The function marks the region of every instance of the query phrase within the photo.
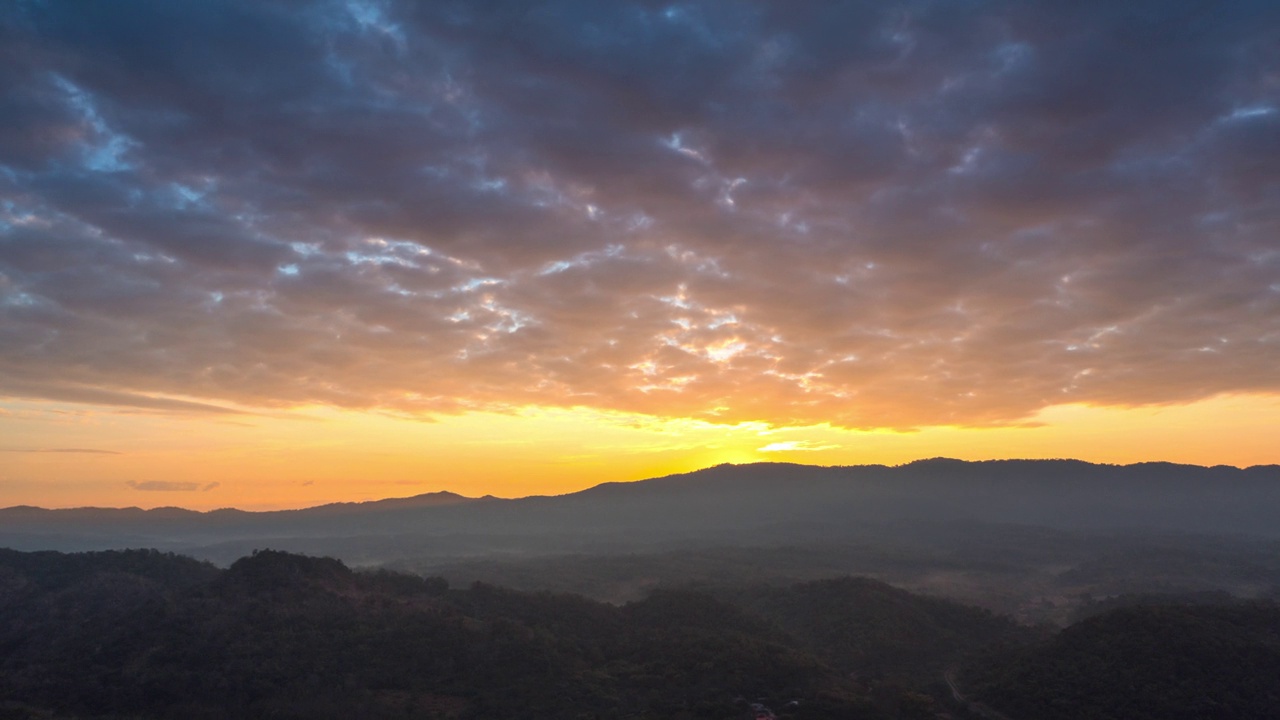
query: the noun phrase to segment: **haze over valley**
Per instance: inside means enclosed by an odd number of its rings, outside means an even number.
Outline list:
[[[18,549],[75,551],[151,547],[225,564],[265,548],[338,558],[355,567],[386,567],[467,582],[481,580],[525,589],[583,593],[613,603],[637,599],[647,591],[665,584],[806,580],[853,574],[881,578],[912,589],[978,603],[1029,621],[1063,622],[1088,597],[1147,592],[1225,592],[1252,598],[1275,593],[1280,583],[1280,467],[1212,468],[1158,464],[1107,466],[1070,461],[1000,461],[973,463],[938,458],[904,465],[833,468],[783,464],[731,465],[633,483],[611,483],[568,495],[519,499],[467,498],[443,492],[408,498],[271,512],[102,509],[47,510],[25,507],[0,510],[0,543]]]

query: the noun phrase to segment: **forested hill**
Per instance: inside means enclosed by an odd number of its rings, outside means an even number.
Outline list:
[[[974,651],[1018,647],[1036,634],[1002,616],[946,600],[917,595],[868,578],[844,577],[796,584],[786,587],[760,587],[734,592],[732,601],[759,616],[769,618],[798,642],[844,670],[924,685],[936,682],[948,667],[968,660]]]
[[[0,552],[0,718],[746,718],[753,702],[770,707],[781,718],[933,718],[947,706],[933,670],[998,643],[1026,642],[1028,632],[980,610],[913,595],[865,579],[811,583],[787,589],[749,588],[717,595],[671,588],[620,608],[571,595],[521,593],[483,584],[451,590],[443,580],[384,572],[354,572],[338,561],[265,550],[239,560],[228,569],[152,550],[77,554]],[[923,678],[903,670],[923,668]]]
[[[1194,604],[1130,605],[1082,621],[1066,629],[1048,642],[970,665],[962,679],[966,694],[1014,718],[1046,720],[1203,720],[1273,720],[1280,717],[1280,607],[1270,602],[1209,602],[1199,597]]]
[[[756,716],[754,702],[782,719],[935,720],[941,714],[967,718],[942,676],[958,667],[959,690],[968,697],[1018,720],[1272,719],[1280,716],[1280,610],[1274,603],[1197,595],[1181,601],[1131,597],[1052,636],[978,609],[906,592],[866,578],[838,578],[790,585],[660,589],[641,600],[617,607],[569,594],[525,593],[480,583],[454,590],[441,578],[351,570],[339,561],[266,550],[238,560],[227,569],[172,554],[143,550],[73,554],[0,551],[0,717],[6,720],[266,718],[550,718],[747,720]]]

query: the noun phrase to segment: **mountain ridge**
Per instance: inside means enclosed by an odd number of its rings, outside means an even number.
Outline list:
[[[635,480],[607,481],[578,490],[556,494],[538,494],[505,498],[488,495],[473,497],[447,490],[439,490],[407,496],[398,496],[359,501],[337,501],[302,507],[268,510],[249,510],[233,507],[198,510],[169,505],[146,508],[135,506],[82,506],[55,508],[24,504],[0,508],[0,513],[69,513],[97,511],[160,515],[167,514],[213,515],[220,513],[241,513],[249,515],[263,515],[312,512],[324,510],[420,507],[482,501],[512,501],[565,498],[601,490],[652,484],[691,478],[723,470],[777,468],[825,471],[848,470],[879,471],[905,469],[940,469],[1006,467],[1014,465],[1026,465],[1122,469],[1151,469],[1200,470],[1241,473],[1247,474],[1270,470],[1280,472],[1280,464],[1258,464],[1244,467],[1220,464],[1210,466],[1162,461],[1144,461],[1126,464],[1093,462],[1071,458],[965,460],[941,456],[919,459],[899,464],[819,465],[774,461],[747,463],[722,463],[688,471]]]
[[[1013,524],[1094,532],[1128,530],[1280,537],[1280,466],[1212,467],[1158,463],[1104,465],[1072,460],[969,461],[932,459],[896,466],[872,465],[827,467],[786,463],[727,464],[640,481],[604,483],[573,493],[507,499],[466,497],[446,491],[363,503],[333,503],[304,509],[257,512],[233,510],[130,509],[0,510],[0,544],[22,549],[93,550],[125,547],[154,547],[228,561],[261,546],[330,554],[358,563],[382,562],[412,554],[467,556],[496,553],[614,552],[701,545],[784,544],[875,537],[896,522]]]

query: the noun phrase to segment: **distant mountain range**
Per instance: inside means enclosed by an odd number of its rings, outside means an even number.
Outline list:
[[[201,512],[172,508],[77,509],[51,510],[25,506],[0,509],[0,545],[25,550],[92,550],[154,546],[224,563],[263,547],[330,555],[358,564],[426,556],[455,557],[586,552],[631,552],[705,545],[776,545],[876,537],[904,523],[1002,523],[1087,532],[1143,531],[1243,535],[1280,539],[1280,466],[1208,467],[1155,463],[1115,466],[1068,460],[1019,460],[970,462],[938,458],[897,466],[822,467],[775,463],[727,465],[637,482],[607,483],[573,494],[515,499],[469,498],[446,492],[362,503],[339,503],[299,510],[252,512],[230,509]]]

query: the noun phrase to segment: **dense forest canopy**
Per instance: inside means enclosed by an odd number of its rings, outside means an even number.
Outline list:
[[[1075,711],[1107,706],[1128,718],[1193,716],[1164,713],[1171,698],[1219,717],[1275,717],[1280,704],[1269,680],[1276,677],[1280,615],[1273,603],[1202,597],[1198,606],[1119,604],[1050,638],[1048,629],[1029,629],[988,611],[910,593],[866,578],[840,578],[780,586],[754,585],[657,589],[643,599],[617,606],[570,594],[517,591],[479,582],[456,589],[440,578],[378,570],[354,571],[339,561],[263,549],[225,568],[150,549],[73,554],[0,552],[0,718],[746,718],[765,711],[781,718],[935,719],[940,712],[962,718],[968,710],[955,703],[943,674],[960,667],[964,691],[1018,717],[1083,717]],[[1128,675],[1097,674],[1097,655],[1125,665]],[[1126,683],[1147,683],[1118,704]],[[1182,683],[1177,693],[1160,689],[1172,682]]]

